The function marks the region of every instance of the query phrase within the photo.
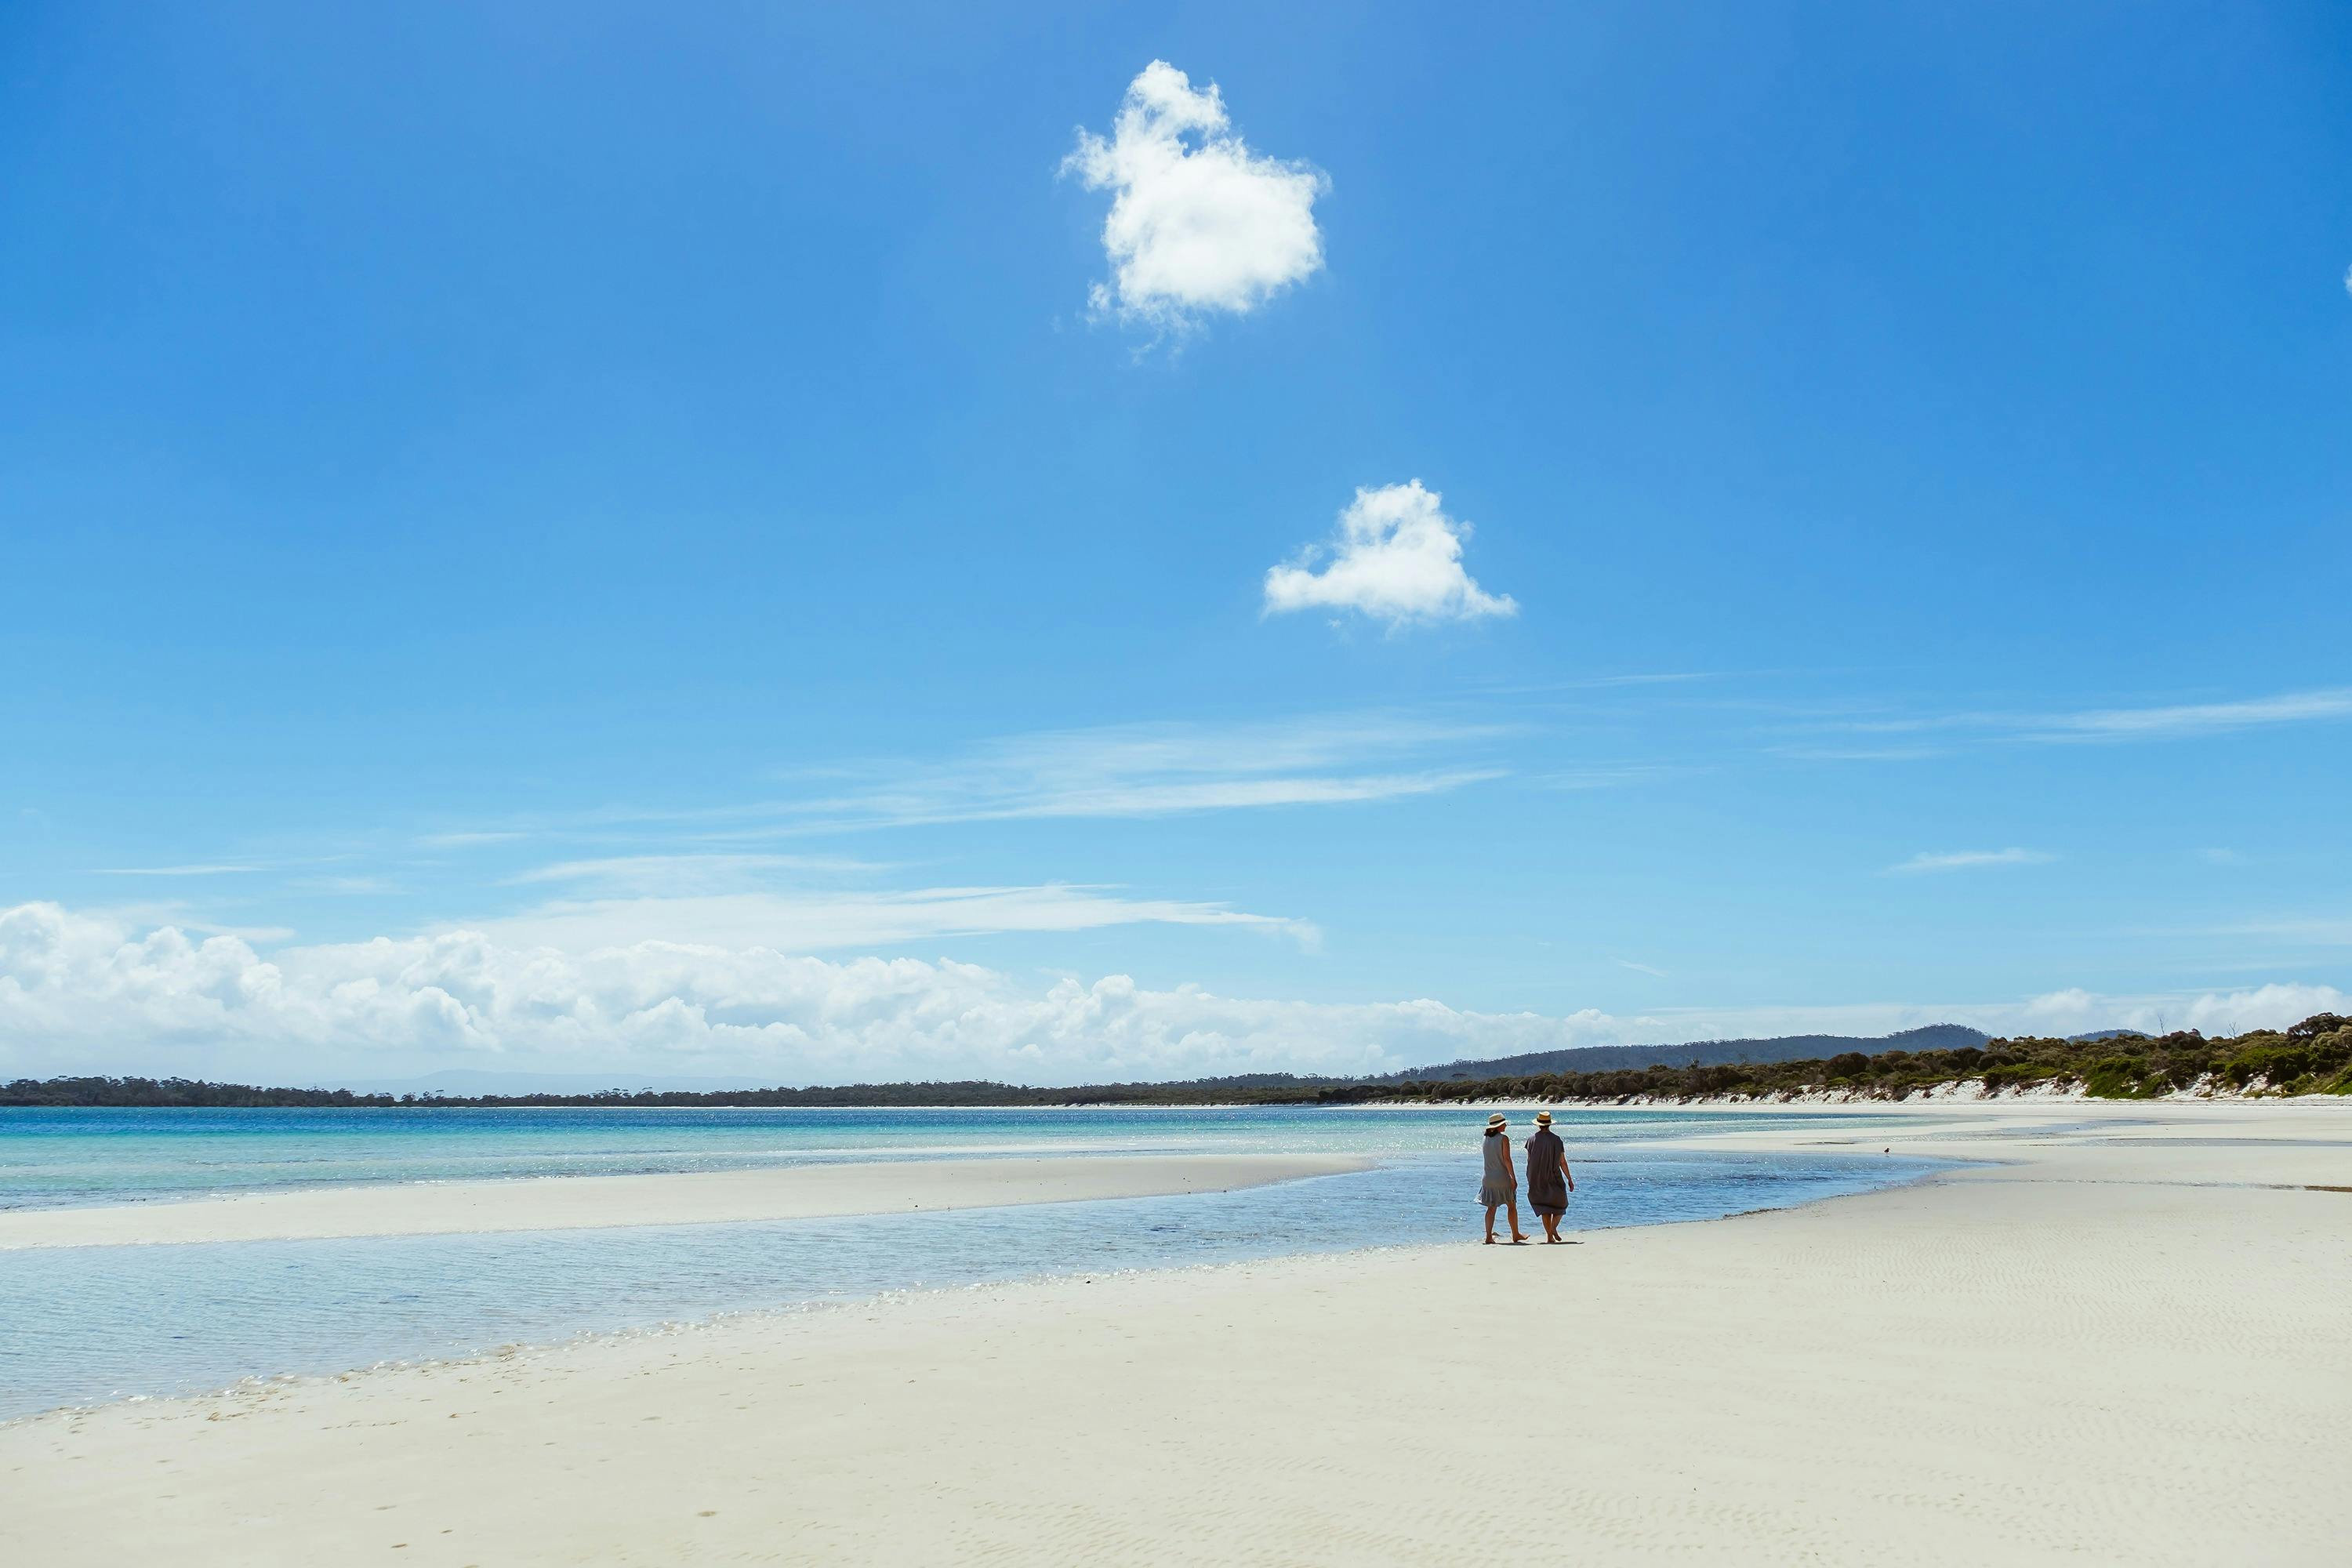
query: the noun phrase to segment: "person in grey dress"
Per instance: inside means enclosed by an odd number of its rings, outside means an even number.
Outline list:
[[[1496,1209],[1507,1206],[1512,1244],[1522,1244],[1530,1239],[1520,1228],[1517,1205],[1517,1184],[1511,1158],[1507,1119],[1499,1112],[1490,1116],[1483,1144],[1484,1169],[1479,1198],[1486,1209],[1486,1244],[1496,1244],[1495,1223]]]
[[[1568,1195],[1574,1191],[1573,1178],[1565,1157],[1563,1142],[1551,1128],[1552,1116],[1544,1110],[1536,1116],[1537,1131],[1526,1142],[1528,1197],[1532,1207],[1544,1226],[1547,1244],[1561,1244],[1559,1226],[1567,1208]]]

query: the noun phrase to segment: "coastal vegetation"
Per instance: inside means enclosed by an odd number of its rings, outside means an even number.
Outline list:
[[[594,1093],[456,1096],[353,1092],[347,1089],[264,1088],[177,1079],[90,1077],[21,1079],[0,1086],[0,1105],[160,1108],[705,1107],[912,1108],[961,1106],[1165,1105],[1432,1103],[1501,1100],[1616,1103],[1715,1099],[1782,1100],[1811,1095],[1893,1100],[1975,1086],[1990,1094],[2058,1090],[2106,1099],[2147,1099],[2181,1091],[2249,1095],[2352,1094],[2352,1019],[2324,1012],[2289,1027],[2210,1038],[2192,1029],[2156,1037],[2114,1031],[2095,1037],[1994,1038],[1941,1048],[1853,1050],[1807,1059],[1710,1060],[1696,1050],[1686,1061],[1583,1071],[1339,1079],[1258,1074],[1160,1083],[1121,1083],[1043,1088],[980,1081],[866,1084],[701,1092],[610,1089]]]
[[[909,1082],[699,1091],[612,1089],[592,1092],[464,1095],[268,1088],[176,1079],[97,1077],[21,1079],[0,1086],[0,1106],[102,1106],[144,1108],[365,1108],[706,1107],[804,1108],[1045,1107],[1083,1104],[1187,1105],[1314,1102],[1320,1089],[1344,1081],[1268,1074],[1167,1083],[1129,1083],[1041,1088],[977,1080]]]
[[[2281,1031],[2263,1030],[2211,1038],[2191,1029],[2154,1037],[2127,1033],[2074,1038],[2011,1037],[1948,1049],[1843,1053],[1824,1058],[1744,1064],[1658,1065],[1641,1069],[1349,1087],[1318,1097],[1346,1101],[1536,1100],[1611,1102],[1711,1099],[1783,1100],[1815,1094],[1892,1100],[1979,1084],[1986,1094],[2076,1089],[2091,1098],[2147,1099],[2180,1091],[2287,1095],[2315,1093],[2352,1094],[2352,1018],[2320,1013]]]

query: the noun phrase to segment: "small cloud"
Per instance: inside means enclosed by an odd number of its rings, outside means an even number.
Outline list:
[[[2225,847],[2207,847],[2196,850],[2197,857],[2210,864],[2220,866],[2238,866],[2245,863],[2245,857],[2236,850]]]
[[[1357,610],[1397,628],[1412,624],[1516,615],[1518,606],[1509,596],[1487,595],[1465,572],[1460,556],[1472,527],[1444,513],[1441,496],[1414,479],[1403,484],[1358,489],[1353,502],[1340,514],[1337,533],[1327,545],[1311,546],[1292,563],[1271,568],[1265,578],[1265,612],[1274,614],[1319,607]]]
[[[1669,978],[1668,972],[1640,963],[1621,958],[1616,958],[1612,961],[1619,967],[1657,978]]]
[[[1886,868],[1890,873],[1906,874],[1948,871],[1998,866],[2045,864],[2057,858],[2052,853],[2018,847],[2004,849],[1936,853],[1923,852]]]
[[[526,834],[520,831],[458,831],[422,835],[415,842],[421,847],[440,849],[467,847],[514,841],[525,837]]]
[[[1112,269],[1109,282],[1095,284],[1090,298],[1095,311],[1178,331],[1192,326],[1208,310],[1246,313],[1322,267],[1321,239],[1311,209],[1328,182],[1313,167],[1255,154],[1233,130],[1217,85],[1195,90],[1183,71],[1156,58],[1130,83],[1108,140],[1082,129],[1060,172],[1077,176],[1087,188],[1115,193],[1101,238]]]

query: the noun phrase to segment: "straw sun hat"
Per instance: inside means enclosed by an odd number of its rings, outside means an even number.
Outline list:
[[[1553,1119],[1551,1113],[1546,1110],[1537,1112],[1535,1119],[1536,1123],[1539,1126],[1548,1126],[1551,1123]]]
[[[1502,1113],[1497,1112],[1490,1115],[1487,1124],[1489,1131],[1508,1125],[1506,1118]]]

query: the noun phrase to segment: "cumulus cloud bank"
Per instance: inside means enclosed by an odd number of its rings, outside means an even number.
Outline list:
[[[1244,313],[1322,267],[1322,246],[1311,208],[1328,182],[1312,167],[1255,154],[1233,130],[1217,85],[1195,90],[1183,71],[1155,59],[1130,83],[1108,139],[1083,130],[1061,168],[1090,188],[1114,193],[1102,237],[1112,277],[1092,289],[1094,310],[1164,329],[1182,329],[1209,310]]]
[[[478,931],[281,949],[267,955],[233,935],[196,940],[173,926],[143,931],[44,902],[0,911],[0,1060],[41,1070],[121,1069],[134,1049],[147,1070],[163,1070],[156,1051],[196,1072],[219,1050],[306,1078],[383,1062],[524,1058],[533,1067],[745,1071],[782,1082],[977,1076],[1042,1081],[1192,1075],[1283,1068],[1356,1073],[1491,1050],[1535,1050],[1616,1038],[1624,1023],[1592,1012],[1568,1018],[1462,1012],[1431,1000],[1339,1005],[1222,997],[1192,986],[1150,991],[1124,975],[1025,986],[984,967],[948,961],[862,957],[837,962],[772,950],[646,941],[583,952],[510,942]]]
[[[1192,985],[1149,990],[1124,974],[1038,985],[957,961],[863,957],[836,961],[749,947],[644,941],[577,952],[472,930],[262,952],[239,935],[207,937],[36,902],[0,911],[0,1066],[23,1074],[73,1070],[222,1073],[229,1065],[290,1082],[467,1062],[558,1070],[750,1074],[780,1083],[979,1077],[1040,1082],[1184,1077],[1257,1070],[1370,1073],[1409,1065],[1593,1045],[1829,1030],[1870,1035],[1948,1018],[2001,1033],[2071,1033],[2103,1026],[2197,1027],[2214,1033],[2286,1024],[2318,1011],[2352,1011],[2352,998],[2328,986],[2271,984],[2225,994],[2128,998],[2072,989],[2010,1005],[1675,1011],[1629,1018],[1589,1009],[1565,1016],[1462,1010],[1431,999],[1338,1005],[1221,996]]]
[[[1358,489],[1329,543],[1307,548],[1295,562],[1270,569],[1265,578],[1265,609],[1269,614],[1317,608],[1355,610],[1396,627],[1412,624],[1515,615],[1518,606],[1509,596],[1486,594],[1466,573],[1460,558],[1472,526],[1449,517],[1442,509],[1442,497],[1415,479],[1402,484]]]

